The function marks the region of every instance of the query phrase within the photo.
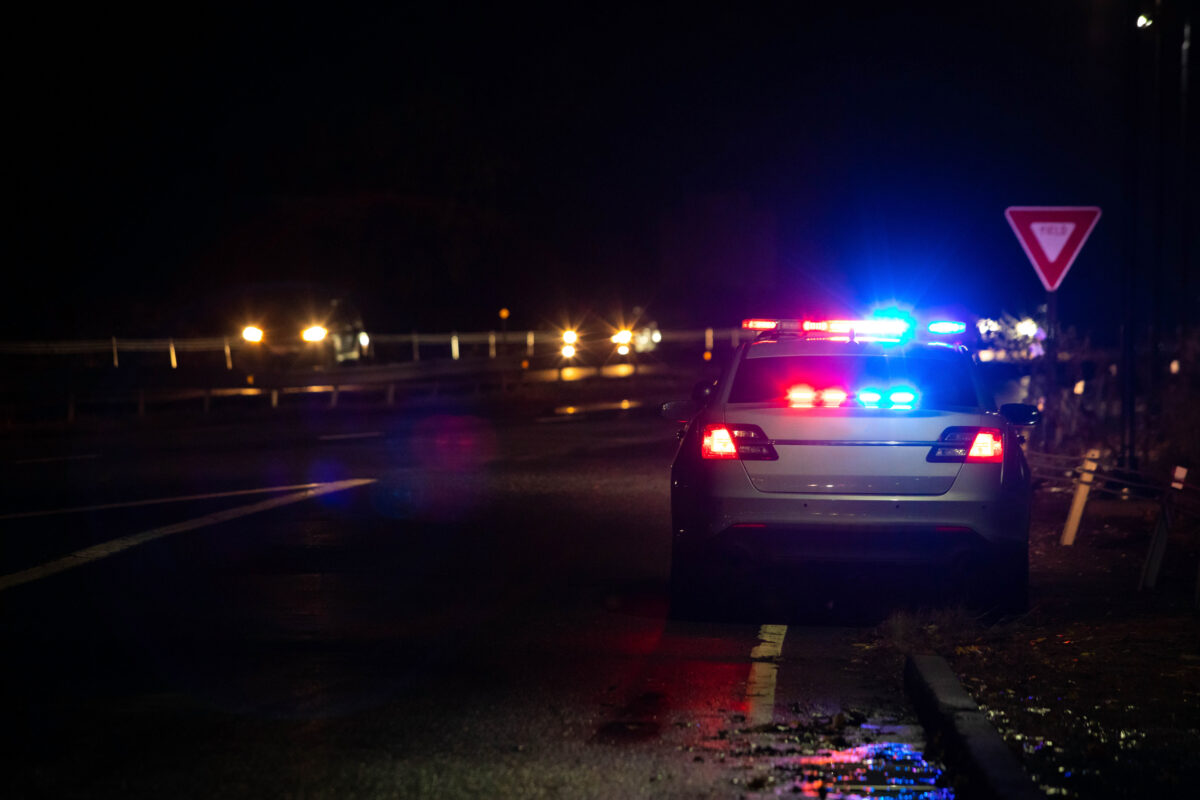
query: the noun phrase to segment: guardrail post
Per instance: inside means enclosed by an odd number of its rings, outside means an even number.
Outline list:
[[[415,331],[412,332],[412,345],[413,361],[420,361],[419,338],[419,334]]]
[[[1080,478],[1077,484],[1068,517],[1061,536],[1060,544],[1064,546],[1073,545],[1091,489],[1101,452],[1097,449],[1091,449],[1087,453],[1080,469]]]
[[[279,402],[279,391],[276,387],[270,390],[270,401],[272,409],[277,409]]]
[[[224,351],[226,362],[226,366],[227,370],[232,370],[233,368],[232,356],[230,343],[228,337],[224,337]]]
[[[168,344],[170,365],[172,369],[177,369],[177,360],[175,347],[173,338],[168,338]]]
[[[493,359],[496,358],[497,352],[497,341],[495,332],[489,330],[488,336],[489,354],[489,358]]]
[[[338,403],[339,390],[339,386],[335,384],[332,388],[332,391],[330,401],[330,408],[336,408]]]
[[[534,331],[528,331],[526,335],[526,355],[530,357],[534,356],[535,339],[535,335]]]
[[[1176,465],[1170,486],[1164,491],[1160,500],[1160,511],[1147,555],[1143,566],[1138,590],[1155,589],[1163,561],[1172,523],[1171,503],[1175,492],[1183,489],[1188,469]]]
[[[712,351],[714,348],[714,329],[710,327],[705,329],[704,335],[705,339],[705,351]]]
[[[113,363],[113,367],[115,368],[119,367],[118,350],[117,343],[117,339],[114,335],[111,340],[112,357]]]
[[[459,360],[460,356],[459,341],[459,336],[454,332],[451,336],[451,356],[453,360]]]

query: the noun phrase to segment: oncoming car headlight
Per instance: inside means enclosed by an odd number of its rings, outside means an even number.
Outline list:
[[[328,332],[322,325],[312,325],[302,331],[301,335],[302,339],[306,342],[314,343],[323,341],[326,337]]]

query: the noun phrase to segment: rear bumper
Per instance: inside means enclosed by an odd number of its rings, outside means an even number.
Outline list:
[[[731,544],[760,556],[774,552],[781,558],[857,561],[939,561],[964,548],[1013,547],[1027,549],[1031,498],[1027,485],[1003,486],[992,483],[985,492],[971,482],[960,481],[946,494],[921,496],[782,494],[759,493],[740,475],[731,479],[699,482],[672,481],[672,516],[676,546],[709,550]]]

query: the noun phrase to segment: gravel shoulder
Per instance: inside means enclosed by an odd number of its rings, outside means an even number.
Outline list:
[[[1040,492],[1036,497],[1031,542],[1031,608],[1027,615],[988,626],[959,609],[895,614],[878,628],[873,657],[893,664],[906,653],[934,652],[946,658],[961,682],[1047,796],[1095,799],[1174,796],[1200,780],[1200,620],[1194,604],[1200,546],[1200,522],[1184,517],[1176,521],[1156,590],[1139,592],[1139,578],[1158,514],[1156,505],[1137,501],[1092,501],[1074,546],[1064,547],[1058,543],[1070,496]]]

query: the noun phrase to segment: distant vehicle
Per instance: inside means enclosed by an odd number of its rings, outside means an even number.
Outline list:
[[[939,566],[948,584],[975,606],[1018,613],[1027,605],[1031,473],[1021,448],[1020,428],[1038,422],[1037,408],[1016,403],[997,408],[981,384],[974,356],[954,339],[966,329],[961,323],[923,325],[919,342],[909,321],[887,317],[861,320],[747,320],[743,326],[758,335],[739,346],[719,381],[698,385],[692,400],[666,403],[663,416],[686,424],[671,470],[671,514],[672,520],[671,605],[676,616],[696,616],[715,611],[731,575],[746,565],[922,564]]]
[[[371,356],[371,342],[360,313],[350,299],[318,285],[299,283],[254,284],[238,289],[224,300],[221,312],[226,330],[241,340],[243,357],[249,356],[276,367],[328,366],[357,362]]]
[[[583,331],[575,328],[569,328],[561,332],[560,356],[566,360],[588,360],[601,363],[627,360],[633,355],[652,351],[661,340],[661,333],[653,322],[635,328],[623,327],[616,329]]]

